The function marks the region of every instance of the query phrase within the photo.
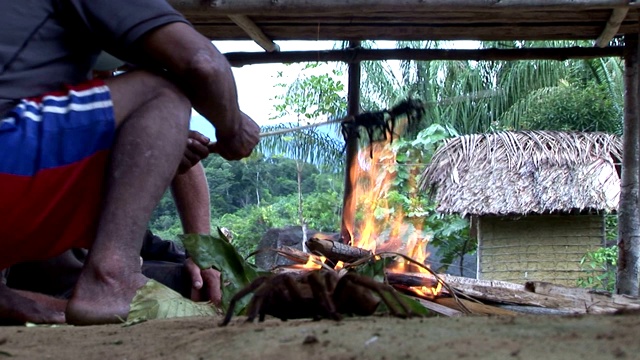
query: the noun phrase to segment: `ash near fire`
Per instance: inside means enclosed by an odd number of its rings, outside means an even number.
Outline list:
[[[425,113],[424,105],[420,100],[412,99],[406,99],[390,109],[372,112],[366,112],[349,118],[342,122],[341,127],[341,131],[346,144],[353,139],[359,139],[361,135],[361,129],[364,129],[368,137],[369,143],[390,140],[396,135],[395,130],[401,120],[406,119],[406,126],[410,131],[418,126]],[[374,156],[371,152],[370,157]]]

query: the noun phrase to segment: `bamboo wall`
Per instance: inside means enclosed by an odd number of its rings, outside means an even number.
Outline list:
[[[517,218],[511,218],[491,216],[481,217],[478,226],[478,279],[499,280],[520,283],[528,281],[545,281],[568,286],[576,286],[577,278],[586,276],[581,270],[579,262],[586,252],[596,249],[604,244],[604,224],[602,215],[534,215]]]

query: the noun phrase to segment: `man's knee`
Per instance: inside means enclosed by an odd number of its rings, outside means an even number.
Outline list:
[[[105,81],[110,90],[113,103],[117,127],[138,112],[149,107],[162,109],[161,116],[169,118],[172,121],[178,121],[180,125],[188,126],[191,109],[191,104],[189,100],[179,88],[170,81],[160,76],[147,71],[139,70],[112,78]]]

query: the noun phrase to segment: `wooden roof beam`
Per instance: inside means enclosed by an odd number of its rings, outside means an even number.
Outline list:
[[[275,43],[250,19],[244,15],[229,15],[228,17],[238,26],[244,30],[247,34],[252,39],[267,52],[275,52],[280,51],[279,45]]]
[[[225,55],[232,66],[241,67],[245,65],[275,63],[314,62],[340,61],[349,63],[363,61],[398,60],[417,60],[421,61],[440,60],[464,61],[469,60],[537,60],[546,59],[562,61],[568,59],[585,59],[603,57],[622,57],[624,47],[608,47],[604,48],[590,47],[566,47],[562,48],[481,49],[472,50],[438,49],[387,49],[383,50],[373,49],[355,49],[316,51],[294,51],[271,53],[242,52],[226,53]]]
[[[553,9],[557,10],[602,9],[628,6],[631,0],[546,0],[542,1],[522,0],[382,0],[353,0],[349,1],[339,0],[169,0],[170,4],[181,10],[190,10],[197,9],[214,12],[219,15],[283,14],[281,13],[314,14],[361,12],[377,12],[382,11],[401,12],[445,10],[466,10],[525,9]]]
[[[594,46],[602,48],[606,47],[618,32],[622,23],[626,17],[630,7],[620,7],[613,10],[611,16],[607,22],[604,30],[596,40]]]

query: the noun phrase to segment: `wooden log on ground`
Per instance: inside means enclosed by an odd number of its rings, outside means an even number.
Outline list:
[[[582,305],[587,313],[596,314],[600,314],[615,313],[621,311],[636,310],[640,310],[640,298],[625,295],[613,294],[606,292],[594,291],[589,289],[568,287],[553,284],[546,282],[527,282],[524,287],[529,291],[537,294],[571,299],[577,303]]]
[[[558,309],[545,308],[534,306],[518,305],[514,305],[496,304],[492,306],[495,306],[504,309],[519,313],[533,315],[554,315],[563,316],[574,315],[575,311]]]
[[[480,280],[449,275],[441,273],[440,277],[451,287],[468,296],[481,300],[485,300],[500,303],[526,305],[569,310],[573,313],[587,313],[584,304],[572,299],[534,293],[526,290],[524,285],[500,281]]]
[[[427,300],[415,297],[414,299],[420,303],[424,307],[438,314],[449,317],[459,317],[463,315],[461,311],[454,309],[450,307],[439,304],[430,300]]]
[[[373,256],[370,251],[355,247],[335,241],[327,239],[312,238],[311,237],[306,243],[308,248],[311,252],[320,254],[324,256],[334,264],[340,261],[347,263],[351,263],[366,257]]]
[[[472,301],[463,299],[458,299],[458,301],[462,303],[466,309],[470,311],[474,315],[492,315],[511,316],[515,316],[519,314],[509,310]],[[447,297],[435,298],[434,301],[436,303],[450,308],[455,310],[462,311],[459,304],[454,298]]]

